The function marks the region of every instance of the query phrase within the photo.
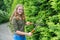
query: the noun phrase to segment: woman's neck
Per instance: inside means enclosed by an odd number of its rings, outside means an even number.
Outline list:
[[[18,15],[20,19],[21,21],[22,19],[22,15]]]

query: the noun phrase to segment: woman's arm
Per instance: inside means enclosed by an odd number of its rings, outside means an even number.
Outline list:
[[[23,35],[31,36],[32,34],[30,31],[29,33],[18,31],[17,29],[16,34]]]

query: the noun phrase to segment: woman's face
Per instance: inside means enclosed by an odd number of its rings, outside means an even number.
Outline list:
[[[17,13],[20,14],[24,13],[23,12],[23,7],[18,7],[17,9]]]

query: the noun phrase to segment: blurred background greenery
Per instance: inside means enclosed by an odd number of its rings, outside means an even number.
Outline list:
[[[4,23],[9,21],[9,14],[13,1],[14,0],[0,0],[0,23]]]
[[[26,17],[26,21],[30,21],[34,23],[35,21],[36,24],[40,24],[36,26],[38,26],[32,36],[33,37],[27,37],[27,40],[60,40],[60,0],[0,0],[0,23],[7,22],[8,22],[11,15],[14,9],[17,4],[23,4],[24,8],[24,12]],[[29,32],[35,27],[33,25],[29,25],[29,27],[25,27],[25,31],[28,32]],[[13,28],[12,26],[11,29]],[[11,25],[10,24],[10,26],[11,26]]]

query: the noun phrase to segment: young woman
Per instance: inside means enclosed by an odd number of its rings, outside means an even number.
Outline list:
[[[24,9],[22,5],[20,4],[18,4],[14,11],[14,12],[11,17],[10,20],[11,20],[15,30],[14,29],[14,34],[13,39],[16,40],[26,40],[25,35],[30,36],[33,34],[30,32],[28,33],[24,32],[24,28],[25,24],[30,25],[31,23],[30,22],[26,22],[25,20]]]

